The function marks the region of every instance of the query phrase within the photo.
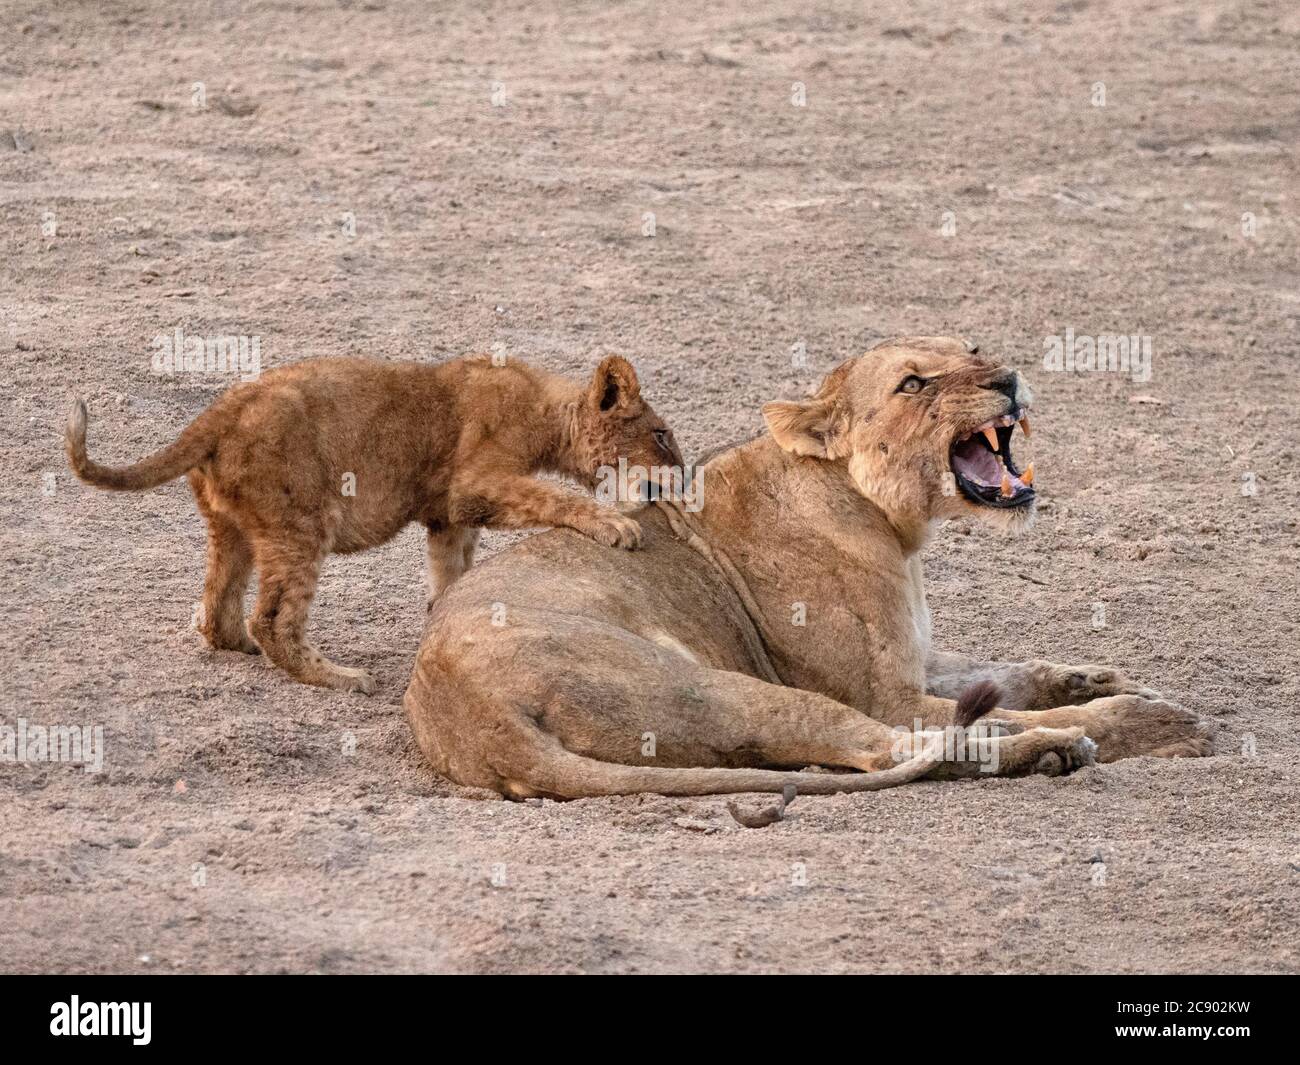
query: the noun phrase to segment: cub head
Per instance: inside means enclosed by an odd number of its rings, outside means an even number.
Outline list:
[[[583,398],[576,406],[572,431],[574,473],[592,485],[604,470],[618,470],[621,459],[626,461],[632,495],[644,499],[644,484],[650,480],[660,484],[671,483],[670,468],[683,469],[684,462],[671,430],[642,397],[636,372],[628,360],[612,354],[604,359],[597,368]]]
[[[765,405],[762,412],[772,436],[786,452],[844,465],[857,491],[880,507],[898,528],[911,528],[940,518],[978,516],[1006,532],[1017,532],[1029,526],[1036,506],[1032,464],[1021,471],[1013,455],[1013,436],[1017,423],[1028,436],[1031,393],[1017,371],[970,351],[960,339],[923,337],[892,340],[844,363],[829,374],[814,398],[801,402],[776,402]]]

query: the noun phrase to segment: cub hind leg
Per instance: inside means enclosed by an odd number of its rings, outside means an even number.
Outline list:
[[[331,661],[305,641],[305,633],[308,611],[316,589],[323,552],[317,543],[281,541],[264,538],[255,542],[255,557],[259,573],[259,593],[248,631],[271,661],[301,682],[346,691],[374,692],[375,682],[364,670],[342,666]]]
[[[252,545],[233,519],[219,508],[206,478],[199,472],[191,471],[189,480],[198,507],[208,525],[207,565],[199,630],[213,648],[257,654],[259,649],[246,630],[243,615],[243,599],[253,567]]]

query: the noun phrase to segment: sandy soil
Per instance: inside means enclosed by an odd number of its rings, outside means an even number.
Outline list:
[[[4,588],[0,721],[104,726],[105,766],[0,764],[0,969],[56,971],[1299,971],[1300,841],[1297,836],[1297,340],[1296,110],[1300,13],[1280,0],[1234,4],[1093,2],[860,4],[686,3],[431,5],[416,2],[52,5],[43,0],[0,1],[0,315]],[[737,826],[720,800],[620,799],[532,805],[489,800],[442,782],[420,761],[398,707],[424,623],[421,540],[413,529],[381,550],[329,563],[312,618],[325,651],[380,678],[376,697],[337,695],[296,685],[258,659],[208,652],[189,624],[202,577],[203,528],[183,483],[129,497],[82,488],[61,463],[60,427],[74,390],[90,401],[92,454],[124,462],[166,443],[231,377],[152,373],[154,335],[258,335],[264,366],[326,353],[427,360],[496,345],[554,368],[583,373],[608,349],[633,355],[648,391],[690,453],[756,430],[762,401],[801,394],[827,367],[890,334],[969,335],[1023,369],[1038,393],[1034,457],[1049,504],[1029,538],[1011,542],[950,525],[926,561],[940,645],[977,654],[1115,663],[1220,724],[1220,755],[1196,761],[1133,760],[1056,779],[920,785],[859,797],[800,799],[785,822],[757,831]],[[1044,371],[1045,338],[1065,332],[1151,336],[1152,377]]]

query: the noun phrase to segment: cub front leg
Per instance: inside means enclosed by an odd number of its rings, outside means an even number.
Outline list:
[[[1057,707],[1088,703],[1098,699],[1121,695],[1134,695],[1149,699],[1160,699],[1159,693],[1138,683],[1119,670],[1099,665],[1062,665],[1039,659],[1018,663],[986,661],[949,652],[931,651],[926,660],[926,692],[932,695],[954,700],[969,684],[988,679],[997,684],[1003,694],[999,705],[1010,710],[1045,710]]]
[[[574,495],[524,475],[495,473],[481,479],[471,477],[459,478],[453,484],[449,502],[449,519],[455,524],[492,528],[565,527],[573,529],[608,547],[637,548],[641,541],[641,527],[633,518],[600,507],[590,499]]]
[[[445,526],[430,524],[427,528],[427,566],[429,590],[427,605],[431,609],[434,600],[471,567],[480,534],[480,529],[457,526]]]

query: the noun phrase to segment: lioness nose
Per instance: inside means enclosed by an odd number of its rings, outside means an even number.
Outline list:
[[[1008,372],[999,376],[989,383],[988,387],[999,391],[1006,395],[1011,402],[1015,404],[1018,382],[1018,378],[1014,372]]]

